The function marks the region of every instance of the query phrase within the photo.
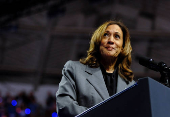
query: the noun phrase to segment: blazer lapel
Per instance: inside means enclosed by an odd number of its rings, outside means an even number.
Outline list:
[[[103,76],[100,68],[99,67],[97,68],[91,68],[87,66],[85,72],[87,72],[89,74],[89,78],[88,76],[87,81],[90,81],[88,82],[92,85],[102,98],[104,100],[108,98],[109,98],[109,94],[106,87],[105,82],[103,78]]]
[[[118,75],[117,88],[117,93],[122,91],[126,89],[128,87],[129,81],[126,80],[122,78]]]

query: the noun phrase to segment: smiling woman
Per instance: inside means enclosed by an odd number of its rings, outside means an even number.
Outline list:
[[[117,57],[123,48],[122,49],[123,43],[123,33],[121,29],[118,25],[115,24],[111,25],[110,25],[107,27],[103,37],[102,37],[100,46],[101,60],[100,62],[103,64],[104,67],[107,63],[110,65],[114,65],[112,66],[110,66],[110,70],[109,68],[105,68],[107,72],[112,73],[114,70],[114,66],[116,64],[110,64],[111,62],[116,63],[116,61]]]
[[[130,42],[130,38],[128,30],[124,24],[120,22],[116,21],[108,21],[103,24],[96,30],[92,36],[89,49],[87,52],[87,58],[80,59],[80,63],[79,61],[68,61],[65,65],[62,72],[63,76],[61,81],[59,85],[59,88],[56,94],[57,110],[59,117],[72,117],[99,103],[104,100],[117,93],[134,84],[133,77],[133,73],[130,68],[131,62],[131,52],[132,50]]]

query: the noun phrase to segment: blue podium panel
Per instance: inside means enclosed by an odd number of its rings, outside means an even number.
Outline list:
[[[114,95],[100,103],[92,107],[80,114],[75,117],[170,117],[170,89],[167,87],[150,78],[140,78],[137,83],[123,91]]]

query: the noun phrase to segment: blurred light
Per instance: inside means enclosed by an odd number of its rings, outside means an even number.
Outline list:
[[[32,111],[28,108],[26,108],[25,111],[26,114],[30,114],[31,112]]]
[[[17,107],[19,108],[16,108],[16,112],[19,113],[21,113],[21,108]]]
[[[1,96],[0,98],[0,102],[1,104],[3,100]]]
[[[58,117],[57,113],[55,112],[53,112],[52,115],[52,117]]]
[[[2,115],[2,117],[8,117],[6,115]]]
[[[25,110],[22,110],[21,108],[21,112],[17,114],[19,114],[19,117],[26,117],[26,115]]]
[[[18,105],[17,104],[17,101],[16,100],[12,100],[11,104],[14,106]]]

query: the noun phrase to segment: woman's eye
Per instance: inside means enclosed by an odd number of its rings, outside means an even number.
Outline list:
[[[109,35],[108,33],[104,33],[105,38],[106,36],[110,36]]]
[[[119,35],[115,35],[115,37],[119,39],[121,37]]]

